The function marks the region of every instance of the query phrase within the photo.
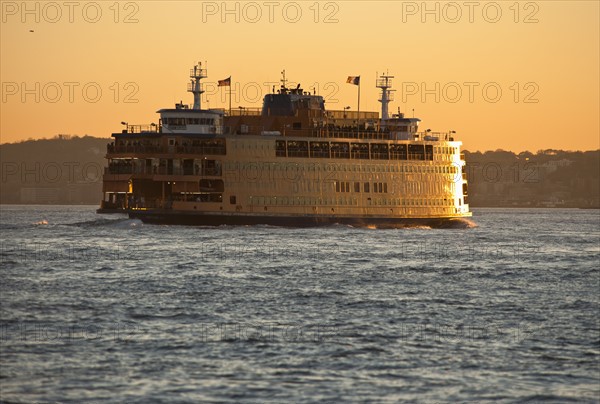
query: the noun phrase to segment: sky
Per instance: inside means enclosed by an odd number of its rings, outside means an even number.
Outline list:
[[[0,122],[0,143],[52,137],[58,134],[105,137],[122,129],[121,123],[146,124],[158,121],[157,109],[173,107],[176,102],[192,103],[192,95],[186,91],[190,67],[199,62],[208,70],[202,107],[229,108],[228,87],[216,87],[216,81],[232,76],[232,107],[261,107],[262,99],[280,79],[284,69],[288,80],[325,97],[328,110],[357,109],[357,86],[345,83],[348,76],[361,76],[360,111],[380,111],[375,76],[384,72],[392,76],[395,93],[389,109],[422,119],[421,128],[436,131],[456,131],[466,150],[536,151],[541,149],[594,150],[600,148],[600,1],[453,1],[260,1],[253,2],[219,1],[1,1],[0,72],[2,87]]]

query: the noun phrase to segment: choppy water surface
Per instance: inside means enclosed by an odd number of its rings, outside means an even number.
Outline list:
[[[0,400],[11,402],[287,402],[416,401],[420,402],[515,401],[599,402],[600,398],[600,298],[600,212],[596,210],[534,210],[482,209],[475,212],[477,227],[462,229],[363,229],[340,226],[311,229],[296,229],[259,226],[207,228],[145,225],[125,217],[96,215],[93,207],[30,207],[2,206],[1,211],[0,356]]]

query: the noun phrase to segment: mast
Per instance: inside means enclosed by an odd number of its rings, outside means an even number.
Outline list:
[[[206,69],[202,69],[200,61],[197,66],[196,64],[193,69],[190,70],[190,76],[191,82],[188,86],[188,90],[186,91],[193,93],[194,99],[193,109],[197,110],[201,109],[201,95],[204,91],[201,86],[200,80],[207,77]]]
[[[387,75],[381,75],[379,79],[376,80],[376,87],[381,89],[380,97],[378,101],[382,103],[381,110],[381,119],[385,120],[389,119],[388,108],[389,102],[393,100],[393,90],[389,89],[392,87],[392,81],[391,79],[395,76],[391,76]]]
[[[281,92],[282,94],[286,94],[287,93],[286,82],[285,69],[281,72],[282,75],[282,79],[280,80],[282,83],[281,88]]]

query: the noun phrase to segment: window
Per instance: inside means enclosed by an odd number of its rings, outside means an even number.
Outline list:
[[[365,143],[352,143],[351,146],[351,157],[354,159],[369,159],[369,144]]]
[[[286,155],[286,143],[287,142],[278,140],[277,142],[276,140],[276,156],[279,157],[285,157]]]
[[[405,144],[392,144],[389,149],[390,153],[390,158],[396,160],[406,160],[407,158],[407,145]]]
[[[308,142],[304,141],[290,141],[287,144],[288,157],[308,157]]]
[[[222,174],[221,166],[221,162],[217,160],[210,160],[205,159],[201,160],[201,175],[206,176],[221,176]]]
[[[355,182],[354,185],[354,192],[358,192],[356,193],[360,192],[360,184],[359,182]]]
[[[388,149],[388,145],[386,144],[371,144],[371,158],[374,159],[387,159],[389,158]]]
[[[373,192],[376,193],[387,193],[387,183],[377,182],[375,183],[373,183]]]
[[[217,179],[201,179],[199,182],[200,191],[203,192],[223,192],[224,190],[224,184],[223,180]]]
[[[370,191],[370,186],[368,185],[371,185],[367,182],[365,182],[364,185],[364,191],[365,193],[369,193]]]
[[[431,145],[425,145],[425,160],[433,161],[431,160],[433,160],[434,151],[433,153],[433,146]]]
[[[331,145],[331,157],[334,158],[349,158],[350,156],[349,147],[348,143],[336,142],[332,142]]]
[[[424,146],[419,144],[414,145],[409,143],[408,148],[408,159],[411,160],[425,160],[425,150]]]
[[[327,142],[310,142],[310,151],[311,157],[317,157],[328,158],[329,156],[329,143]]]
[[[335,182],[335,184],[336,192],[350,192],[350,182]]]

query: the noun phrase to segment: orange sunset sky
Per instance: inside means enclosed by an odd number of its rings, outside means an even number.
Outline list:
[[[422,128],[437,131],[456,130],[467,151],[502,149],[515,151],[547,149],[589,150],[600,148],[599,108],[599,39],[600,3],[596,1],[499,1],[495,2],[327,1],[214,2],[208,1],[74,1],[70,2],[2,1],[1,60],[2,101],[0,134],[2,143],[66,134],[105,137],[121,130],[121,120],[135,125],[157,122],[156,111],[181,100],[191,104],[192,96],[186,92],[189,70],[199,60],[209,68],[203,107],[228,107],[227,87],[216,88],[215,81],[232,76],[233,106],[260,107],[262,96],[280,79],[283,68],[289,80],[326,97],[326,108],[341,110],[346,106],[357,108],[357,87],[345,82],[348,75],[361,75],[361,110],[380,111],[375,84],[376,72],[388,71],[394,76],[395,100],[389,107],[423,119]]]

